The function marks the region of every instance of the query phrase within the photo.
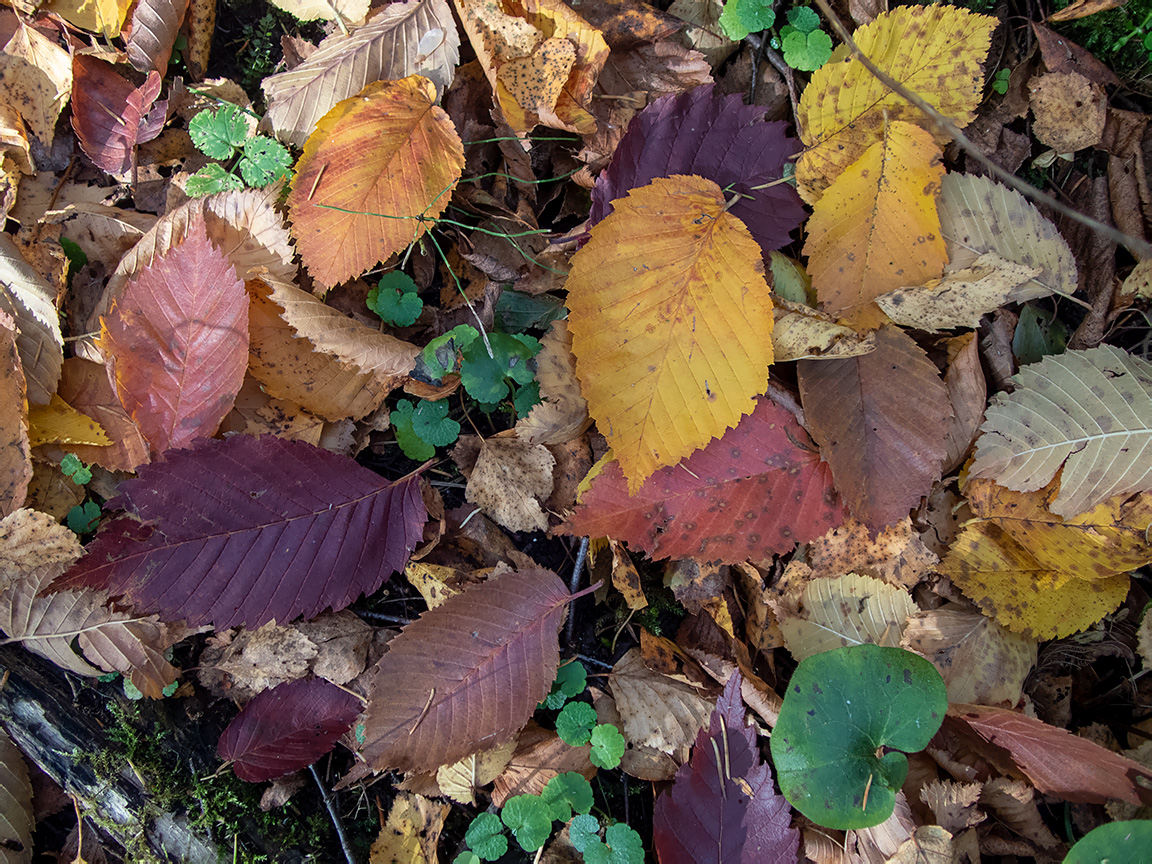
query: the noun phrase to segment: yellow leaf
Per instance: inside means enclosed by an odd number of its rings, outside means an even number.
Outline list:
[[[919,284],[940,276],[947,259],[935,198],[944,174],[940,153],[929,133],[911,124],[899,121],[889,124],[883,137],[870,147],[834,181],[817,204],[808,225],[808,238],[804,251],[809,257],[808,273],[824,310],[873,326],[885,320],[872,300],[897,288]]]
[[[319,121],[296,167],[288,200],[298,252],[315,280],[328,287],[358,275],[419,239],[426,232],[429,221],[444,212],[464,165],[463,147],[449,116],[435,104],[436,90],[428,79],[414,75],[401,80],[371,83],[355,97],[341,101]]]
[[[853,37],[861,50],[877,67],[920,96],[962,128],[971,122],[982,95],[983,77],[981,65],[989,49],[991,34],[998,22],[996,18],[971,13],[961,7],[939,6],[903,6],[877,17],[874,22],[857,30]],[[814,74],[800,101],[799,116],[803,142],[808,148],[797,162],[798,189],[807,202],[816,203],[831,182],[882,136],[885,121],[901,120],[925,125],[925,115],[873,76],[861,63],[839,48],[832,60]]]
[[[567,287],[576,368],[591,415],[607,437],[633,494],[651,474],[701,448],[753,410],[753,397],[764,391],[772,359],[772,307],[759,248],[745,225],[726,211],[723,193],[714,182],[693,175],[658,179],[614,202],[614,212],[592,229],[590,242],[573,257]]]
[[[59,15],[70,23],[89,32],[101,34],[110,39],[118,36],[133,0],[51,0],[43,6],[48,10]]]
[[[29,406],[29,432],[30,446],[36,446],[47,443],[59,443],[65,445],[109,446],[112,442],[98,422],[75,409],[54,393],[48,406]]]

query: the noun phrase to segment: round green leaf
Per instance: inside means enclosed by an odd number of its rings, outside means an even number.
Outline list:
[[[237,150],[243,147],[249,135],[248,122],[237,106],[230,104],[225,104],[218,109],[202,111],[192,118],[189,124],[189,134],[195,146],[211,158],[223,160],[231,158]]]
[[[782,793],[792,806],[817,824],[834,829],[859,829],[878,825],[889,817],[908,769],[905,753],[923,750],[941,725],[948,703],[945,685],[939,673],[926,659],[902,649],[863,644],[817,654],[802,661],[791,679],[771,741],[771,751]]]
[[[775,0],[727,0],[718,20],[725,34],[730,40],[738,41],[753,33],[771,28],[775,21],[775,13],[772,7]]]
[[[503,832],[503,826],[499,817],[492,813],[481,813],[470,824],[465,835],[465,843],[483,860],[494,861],[501,857],[507,852],[508,841]]]
[[[613,769],[619,766],[621,760],[626,747],[626,741],[616,726],[611,724],[599,724],[592,730],[590,760],[596,767],[606,769]]]
[[[637,832],[622,822],[607,827],[605,834],[605,841],[601,842],[598,838],[587,843],[584,852],[585,864],[643,864],[645,858],[642,840]]]
[[[587,779],[577,772],[566,772],[553,777],[546,785],[540,796],[548,809],[552,820],[566,822],[573,818],[573,813],[588,814],[594,802],[594,798],[591,786]]]
[[[412,427],[414,432],[427,443],[436,446],[446,446],[455,442],[460,434],[460,424],[448,417],[449,406],[446,400],[435,401],[421,400],[417,405],[412,415]]]
[[[1152,820],[1134,820],[1130,821],[1108,823],[1097,827],[1076,843],[1064,859],[1063,864],[1138,864],[1148,860],[1149,848],[1152,844]]]
[[[533,852],[542,847],[552,832],[552,821],[548,807],[539,795],[520,795],[509,798],[500,814],[504,824],[514,835],[521,848],[528,852]]]
[[[570,841],[579,852],[583,852],[588,844],[594,839],[598,842],[599,823],[596,817],[585,814],[575,816],[572,820],[569,830]]]
[[[410,276],[398,270],[394,270],[381,277],[378,285],[369,290],[367,304],[382,320],[391,325],[403,327],[410,326],[417,320],[423,308],[423,302],[417,294],[417,286]]]
[[[260,135],[248,139],[244,144],[244,155],[238,166],[243,179],[249,186],[259,188],[270,184],[280,179],[288,176],[291,163],[291,156],[287,148],[278,141],[266,136]]]
[[[591,705],[581,702],[571,702],[564,706],[557,717],[556,726],[557,733],[563,741],[571,746],[581,746],[589,742],[593,728],[596,724],[597,718],[595,710]]]

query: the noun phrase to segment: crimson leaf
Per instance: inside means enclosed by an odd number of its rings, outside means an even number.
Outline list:
[[[327,607],[341,610],[362,594],[372,593],[394,572],[402,569],[420,537],[427,514],[415,477],[391,484],[349,459],[301,442],[266,435],[258,438],[237,435],[224,440],[199,440],[191,449],[166,452],[166,462],[140,467],[138,479],[126,481],[109,506],[129,513],[105,525],[79,561],[52,588],[100,587],[143,611],[159,613],[165,621],[186,620],[192,627],[210,623],[218,630],[240,625],[254,629],[273,620],[284,624],[300,616],[311,618]]]
[[[333,748],[336,742],[352,725],[361,710],[361,702],[353,695],[321,678],[292,680],[260,693],[235,717],[219,738],[217,752],[221,759],[233,762],[233,770],[240,779],[250,782],[260,782],[305,768]]]

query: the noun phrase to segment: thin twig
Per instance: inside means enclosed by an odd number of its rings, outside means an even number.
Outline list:
[[[1044,205],[1084,225],[1126,248],[1137,258],[1152,258],[1152,244],[1133,237],[1077,211],[1008,172],[980,151],[949,118],[938,111],[919,95],[901,84],[875,65],[859,48],[827,0],[815,1],[841,40],[872,75],[926,115],[939,132],[953,139],[962,150],[1001,181],[1033,201]]]
[[[577,552],[576,560],[570,580],[569,587],[570,593],[575,594],[579,588],[582,574],[588,553],[589,543],[589,537],[582,537]],[[569,613],[566,628],[566,635],[567,643],[571,645],[574,638],[575,616],[574,603],[569,607]]]
[[[309,766],[309,770],[319,790],[334,826],[347,864],[358,864],[353,853],[334,799],[329,791],[322,781],[316,769],[314,764]]]

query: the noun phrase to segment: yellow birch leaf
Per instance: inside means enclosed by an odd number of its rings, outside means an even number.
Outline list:
[[[57,394],[53,394],[48,406],[30,406],[28,419],[29,423],[29,442],[32,447],[47,443],[59,443],[65,445],[109,446],[112,441],[98,422],[72,407]]]
[[[928,133],[913,124],[897,121],[889,124],[883,137],[870,147],[834,181],[815,207],[808,225],[808,238],[803,252],[809,256],[808,271],[824,311],[875,327],[885,320],[873,299],[902,286],[920,284],[940,276],[948,260],[935,201],[944,173],[939,150]]]
[[[674,464],[736,424],[754,408],[753,397],[764,391],[772,358],[773,311],[759,248],[745,225],[726,211],[723,191],[705,178],[680,175],[658,179],[614,202],[614,212],[592,229],[590,242],[573,257],[567,287],[576,370],[590,413],[609,442],[633,493],[659,468]]]
[[[93,33],[101,34],[111,40],[119,35],[132,0],[50,0],[43,8],[59,15],[71,24]]]
[[[434,219],[445,210],[464,166],[463,146],[448,115],[435,104],[436,88],[428,79],[414,75],[398,81],[373,82],[356,96],[340,102],[319,121],[297,164],[288,200],[293,228],[301,258],[315,280],[327,288],[358,275],[419,239],[431,224],[419,218]]]
[[[860,49],[877,67],[920,96],[963,129],[972,119],[982,96],[983,76],[981,65],[988,52],[992,32],[999,20],[956,7],[942,6],[904,6],[878,16],[875,21],[855,31],[854,38]],[[927,126],[924,114],[878,80],[858,61],[839,48],[830,61],[814,74],[799,103],[799,117],[803,143],[808,147],[797,162],[798,189],[806,201],[813,205],[824,194],[831,181],[882,137],[885,121],[901,120]]]

